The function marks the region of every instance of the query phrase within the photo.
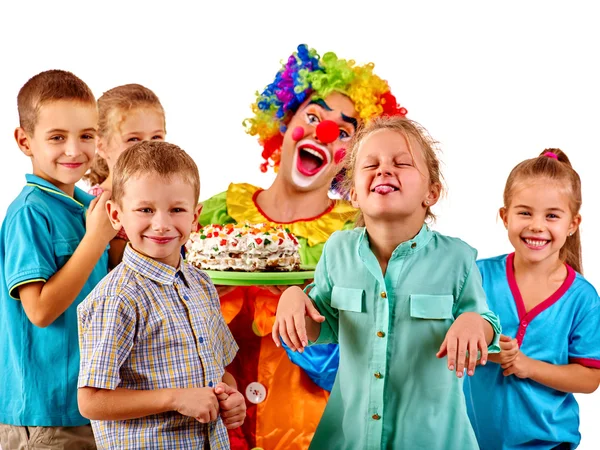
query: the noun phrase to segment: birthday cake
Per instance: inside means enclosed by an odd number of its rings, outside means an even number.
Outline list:
[[[188,262],[203,270],[228,270],[252,272],[257,271],[295,271],[300,269],[299,243],[295,236],[284,227],[265,224],[228,224],[224,225],[213,224],[202,227],[198,232],[192,233],[186,245],[186,258]]]

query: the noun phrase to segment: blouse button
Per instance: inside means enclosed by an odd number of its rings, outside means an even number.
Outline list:
[[[383,376],[380,372],[376,372],[375,371],[374,376],[379,379],[383,378]]]
[[[377,334],[378,337],[383,338],[385,335],[386,334],[382,331],[378,331]]]
[[[387,298],[387,293],[385,292],[381,292],[380,295],[382,298]]]
[[[417,243],[415,242],[414,241],[411,245],[412,250],[413,249],[417,247]]]
[[[373,414],[375,415],[372,415],[372,419],[376,420],[380,420],[381,416],[377,414]]]

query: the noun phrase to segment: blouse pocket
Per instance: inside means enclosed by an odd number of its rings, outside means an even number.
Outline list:
[[[365,293],[363,289],[351,288],[346,288],[334,286],[332,291],[331,306],[339,310],[358,312],[365,312]]]
[[[410,296],[410,314],[412,318],[429,319],[439,319],[441,320],[454,318],[452,313],[454,301],[453,295],[434,295],[412,294]]]

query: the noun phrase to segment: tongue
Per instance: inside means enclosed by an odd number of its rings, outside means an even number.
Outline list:
[[[299,156],[300,163],[301,163],[304,170],[308,172],[312,172],[319,168],[322,165],[323,161],[319,158],[315,156],[308,152],[301,150]]]
[[[395,189],[391,186],[384,185],[380,185],[375,188],[374,191],[379,194],[384,195],[388,194],[395,191]]]

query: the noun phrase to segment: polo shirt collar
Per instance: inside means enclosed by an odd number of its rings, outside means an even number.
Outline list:
[[[49,194],[53,195],[57,200],[72,208],[87,208],[94,196],[86,193],[75,185],[74,190],[74,194],[73,198],[46,180],[33,174],[25,174],[27,185],[38,188]]]
[[[132,248],[129,242],[125,249],[122,261],[128,268],[139,274],[160,284],[167,285],[172,285],[179,276],[187,284],[186,277],[188,277],[188,269],[180,256],[179,268],[175,268],[167,264],[159,262],[151,258],[140,253]]]

